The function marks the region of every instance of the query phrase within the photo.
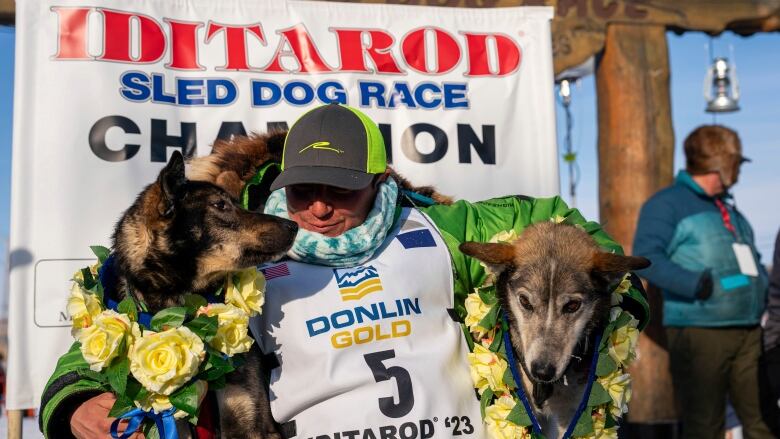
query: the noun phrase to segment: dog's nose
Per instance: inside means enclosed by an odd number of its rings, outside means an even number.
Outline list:
[[[539,380],[544,381],[551,381],[555,376],[556,370],[553,364],[536,361],[531,364],[531,372],[533,376]]]

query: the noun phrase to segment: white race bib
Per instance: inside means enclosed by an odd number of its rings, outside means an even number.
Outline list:
[[[357,268],[337,269],[288,261],[262,268],[268,281],[263,314],[251,321],[251,328],[265,353],[275,352],[280,365],[271,373],[271,405],[274,418],[281,423],[294,423],[295,438],[308,439],[352,439],[484,437],[478,401],[470,378],[467,357],[468,350],[459,325],[447,313],[453,306],[453,278],[449,252],[435,227],[417,210],[405,208],[396,229],[392,231],[374,258]]]

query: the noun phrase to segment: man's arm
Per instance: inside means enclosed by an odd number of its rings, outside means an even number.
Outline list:
[[[707,298],[711,292],[711,278],[708,271],[696,272],[688,270],[671,261],[667,254],[667,248],[673,237],[677,225],[673,215],[673,206],[657,198],[653,198],[646,202],[641,209],[633,246],[633,255],[647,257],[652,264],[649,268],[639,271],[638,274],[662,289],[692,300],[696,298]],[[706,283],[709,278],[710,286],[708,292]]]
[[[74,438],[71,428],[71,417],[78,408],[85,402],[97,396],[106,392],[109,388],[107,384],[96,380],[96,376],[90,373],[88,365],[83,359],[79,343],[74,343],[68,352],[59,359],[54,373],[47,384],[41,399],[39,427],[46,438]]]

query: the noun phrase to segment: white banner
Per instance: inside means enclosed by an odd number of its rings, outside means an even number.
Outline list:
[[[551,7],[475,9],[291,1],[225,0],[149,0],[85,2],[81,0],[17,1],[17,30],[11,245],[10,357],[7,404],[10,409],[35,407],[58,356],[71,344],[65,307],[71,273],[90,262],[89,244],[109,245],[113,225],[144,185],[152,182],[173,150],[182,149],[186,155],[207,154],[215,138],[287,125],[308,109],[333,100],[359,108],[380,124],[395,168],[416,184],[434,184],[444,193],[473,200],[508,194],[548,196],[558,194],[558,167],[555,141],[552,61],[550,31]]]

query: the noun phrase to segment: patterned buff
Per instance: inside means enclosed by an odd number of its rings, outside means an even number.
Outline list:
[[[328,237],[318,233],[300,229],[292,247],[287,253],[290,258],[297,261],[314,264],[335,267],[353,267],[368,261],[382,244],[393,223],[398,193],[398,185],[391,177],[385,182],[381,184],[372,209],[363,224],[359,225],[336,237]],[[289,219],[285,190],[283,188],[273,192],[267,200],[264,213]]]

